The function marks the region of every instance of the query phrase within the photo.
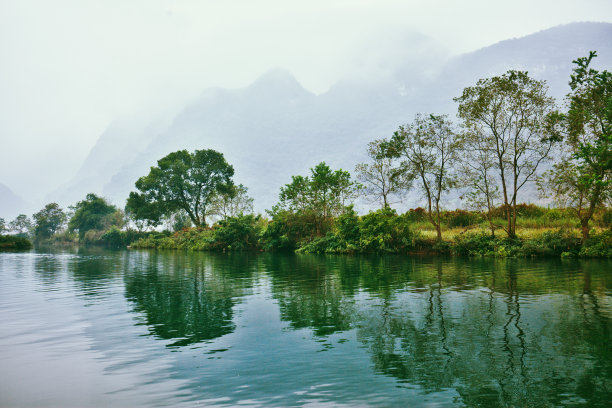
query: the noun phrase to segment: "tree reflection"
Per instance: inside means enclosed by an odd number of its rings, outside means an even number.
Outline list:
[[[169,253],[151,253],[143,252],[125,275],[125,283],[126,297],[135,304],[135,310],[142,313],[146,324],[154,335],[166,340],[173,340],[169,347],[183,346],[217,338],[234,331],[233,310],[239,299],[252,285],[253,261],[247,256],[234,255],[230,257],[199,254]]]
[[[576,402],[592,406],[602,405],[612,397],[611,311],[610,278],[605,274],[592,272],[588,263],[546,261],[478,259],[412,259],[401,257],[375,258],[357,257],[294,256],[285,258],[269,257],[264,264],[272,279],[273,296],[278,300],[282,319],[287,320],[293,329],[310,327],[315,335],[322,336],[355,328],[358,339],[370,353],[375,370],[411,387],[418,386],[426,394],[452,389],[459,393],[462,402],[469,406],[534,406],[565,405]]]
[[[350,329],[353,320],[354,308],[353,295],[358,287],[351,273],[344,273],[352,270],[344,264],[338,266],[332,262],[326,263],[316,257],[308,256],[274,255],[265,258],[265,267],[272,279],[272,288],[273,296],[278,302],[282,320],[288,321],[292,329],[312,328],[316,335],[323,336]]]

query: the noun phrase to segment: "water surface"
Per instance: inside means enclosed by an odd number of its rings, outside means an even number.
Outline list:
[[[605,261],[322,256],[265,254],[221,254],[170,252],[81,250],[76,252],[0,253],[0,407],[55,406],[146,406],[428,406],[608,406],[612,398],[612,263]]]

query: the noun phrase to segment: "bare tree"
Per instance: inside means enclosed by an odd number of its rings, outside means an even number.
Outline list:
[[[553,98],[547,96],[547,87],[544,81],[538,81],[529,77],[525,71],[509,71],[501,76],[479,80],[475,86],[465,88],[462,95],[454,100],[459,102],[459,116],[463,121],[464,127],[474,136],[467,139],[466,150],[481,150],[483,154],[491,154],[495,163],[496,177],[501,188],[506,222],[505,230],[509,237],[516,237],[516,208],[519,191],[528,183],[536,180],[541,164],[549,159],[552,147],[558,139],[553,129],[557,117]]]
[[[442,241],[441,228],[441,199],[444,194],[456,186],[457,179],[453,172],[453,165],[456,161],[459,145],[452,124],[445,115],[439,116],[418,114],[412,123],[401,127],[395,132],[391,141],[393,148],[394,155],[403,159],[402,165],[405,173],[405,177],[419,180],[419,185],[427,201],[427,214],[430,221],[437,231],[437,240]]]
[[[399,198],[406,193],[411,184],[410,178],[406,177],[406,174],[399,165],[397,158],[387,154],[386,147],[389,141],[383,140],[376,140],[368,144],[367,153],[370,160],[368,163],[361,163],[356,166],[355,171],[360,182],[364,183],[366,195],[372,197],[386,207],[390,206],[392,197]]]

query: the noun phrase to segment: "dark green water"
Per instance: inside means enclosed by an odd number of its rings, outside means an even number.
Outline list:
[[[71,253],[0,253],[0,407],[174,406],[480,406],[485,407],[612,406],[612,263],[605,261],[458,259],[387,257],[304,256],[265,254],[216,255],[200,253],[127,251],[83,251]]]

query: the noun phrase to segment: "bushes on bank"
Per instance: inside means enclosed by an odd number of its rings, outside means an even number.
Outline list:
[[[590,238],[583,244],[579,251],[579,256],[584,257],[593,257],[612,258],[612,230],[606,230],[599,234],[592,234]]]
[[[211,227],[186,228],[174,233],[168,231],[147,233],[120,229],[114,225],[105,231],[88,230],[80,240],[74,232],[57,233],[48,240],[55,245],[99,245],[111,248],[123,248],[127,246],[134,248],[202,250],[209,251],[295,251],[303,253],[333,253],[354,254],[361,253],[394,254],[418,253],[441,254],[449,253],[466,256],[527,257],[612,257],[612,230],[601,232],[601,225],[607,223],[608,211],[599,212],[595,225],[600,227],[594,230],[590,239],[583,243],[574,224],[566,227],[572,216],[567,210],[541,208],[531,205],[521,205],[520,210],[523,215],[518,224],[544,226],[548,229],[527,238],[508,239],[501,229],[494,238],[487,230],[480,212],[459,210],[445,211],[442,217],[445,228],[466,229],[453,232],[454,238],[448,242],[422,238],[419,228],[429,229],[425,211],[419,208],[400,214],[388,207],[360,216],[350,207],[346,207],[342,214],[313,222],[313,214],[306,211],[296,212],[281,210],[273,212],[271,220],[250,214],[223,219]],[[562,226],[556,230],[547,230],[554,225]],[[473,228],[480,232],[469,232]]]
[[[32,243],[28,238],[12,235],[0,235],[0,250],[27,250],[32,248]]]

